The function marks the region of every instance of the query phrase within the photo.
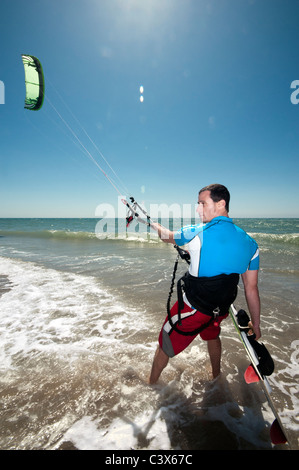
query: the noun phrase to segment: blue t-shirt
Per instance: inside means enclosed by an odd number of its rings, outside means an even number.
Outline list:
[[[227,274],[236,273],[241,274],[248,270],[259,270],[259,249],[256,241],[252,238],[242,229],[235,225],[231,218],[220,216],[213,219],[207,224],[199,224],[186,226],[176,232],[174,238],[177,245],[182,246],[189,244],[186,248],[190,253],[191,263],[189,269],[190,274],[197,277],[209,277],[221,274]]]

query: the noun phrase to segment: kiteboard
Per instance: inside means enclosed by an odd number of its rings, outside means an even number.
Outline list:
[[[249,325],[249,317],[244,310],[237,311],[233,304],[230,308],[230,315],[241,340],[245,350],[251,363],[244,373],[244,376],[246,383],[250,383],[259,382],[261,385],[267,400],[275,419],[272,424],[270,430],[270,436],[272,443],[276,445],[289,443],[287,436],[278,413],[271,397],[272,390],[267,377],[273,373],[274,369],[274,362],[269,352],[263,344],[255,340],[255,336]]]

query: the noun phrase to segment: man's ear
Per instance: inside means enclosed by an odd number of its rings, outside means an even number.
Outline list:
[[[221,200],[217,202],[217,207],[220,209],[224,209],[224,211],[226,207],[226,203],[224,199]]]

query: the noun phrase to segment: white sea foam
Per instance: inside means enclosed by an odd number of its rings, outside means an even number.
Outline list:
[[[60,272],[53,269],[44,268],[31,263],[1,258],[0,263],[0,274],[9,274],[12,289],[2,295],[0,299],[0,317],[1,321],[0,332],[2,346],[0,367],[3,371],[14,364],[13,358],[18,354],[26,355],[35,354],[39,351],[44,352],[56,352],[60,354],[75,354],[77,350],[97,351],[111,340],[117,345],[118,341],[124,341],[124,337],[128,332],[128,322],[130,315],[134,315],[134,323],[131,323],[129,336],[139,329],[138,315],[123,305],[113,296],[106,291],[96,278],[69,273]]]

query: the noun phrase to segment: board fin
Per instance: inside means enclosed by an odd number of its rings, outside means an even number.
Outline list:
[[[284,444],[287,442],[287,438],[285,436],[277,419],[275,419],[272,424],[270,430],[270,435],[272,443],[276,445],[279,444]]]
[[[249,365],[244,374],[244,377],[247,384],[251,383],[255,383],[260,381],[260,379],[257,373],[252,365]]]

